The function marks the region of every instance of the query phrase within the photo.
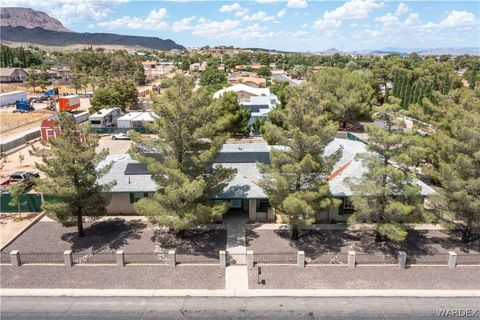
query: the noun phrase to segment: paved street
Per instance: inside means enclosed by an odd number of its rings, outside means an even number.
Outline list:
[[[182,298],[174,297],[1,297],[1,303],[2,307],[1,320],[20,319],[89,319],[197,319],[353,319],[438,319],[438,310],[469,310],[474,313],[480,304],[480,298],[402,298],[398,297],[388,298],[378,298],[374,297],[364,298],[298,298],[276,297],[234,298],[206,297],[186,297]],[[479,310],[472,319],[480,319]]]

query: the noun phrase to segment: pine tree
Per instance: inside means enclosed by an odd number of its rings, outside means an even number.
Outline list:
[[[290,88],[288,104],[282,109],[273,110],[270,114],[271,121],[267,121],[264,127],[264,137],[270,144],[281,145],[281,149],[272,149],[270,153],[271,164],[259,166],[264,176],[260,183],[268,195],[271,202],[278,213],[285,215],[292,228],[292,238],[297,239],[299,235],[299,229],[303,226],[315,223],[316,213],[338,204],[329,194],[326,178],[331,171],[339,156],[338,152],[326,157],[324,153],[325,146],[333,139],[336,131],[336,124],[328,119],[324,113],[318,112],[318,102],[313,90],[306,88]]]
[[[248,124],[250,117],[250,111],[239,103],[236,94],[232,92],[226,92],[219,98],[213,101],[214,106],[213,107],[222,117],[224,121],[230,124],[230,127],[224,129],[231,134],[235,136],[247,136],[250,132]]]
[[[105,166],[99,170],[98,164],[109,154],[105,149],[98,153],[96,151],[98,144],[98,138],[94,136],[85,136],[83,130],[65,114],[59,113],[59,124],[61,128],[60,137],[50,139],[42,146],[32,145],[31,155],[41,158],[41,162],[36,163],[36,168],[42,172],[45,177],[37,179],[35,189],[41,193],[52,196],[52,200],[44,200],[42,208],[48,216],[60,222],[65,226],[72,226],[76,224],[78,229],[78,236],[84,237],[83,216],[96,216],[106,214],[106,207],[109,201],[104,195],[112,185],[98,185],[97,180],[109,171],[110,166]]]
[[[228,129],[232,127],[233,117],[217,111],[218,104],[212,102],[207,91],[203,88],[193,91],[194,86],[193,79],[180,75],[172,79],[172,84],[154,106],[154,112],[159,116],[150,129],[156,133],[157,139],[147,137],[135,136],[134,140],[145,146],[149,147],[160,154],[153,156],[143,153],[135,147],[132,152],[135,158],[146,164],[158,187],[154,198],[144,198],[135,203],[134,207],[137,213],[147,216],[154,223],[166,226],[180,235],[184,235],[186,230],[200,225],[210,223],[215,219],[221,217],[228,209],[228,204],[221,202],[215,202],[211,200],[214,196],[222,190],[233,176],[234,171],[220,166],[212,166],[213,161],[229,135]]]
[[[414,176],[407,168],[416,160],[408,157],[415,153],[407,151],[411,144],[409,135],[403,131],[398,131],[393,128],[396,123],[396,114],[401,108],[396,104],[385,104],[376,110],[377,119],[384,122],[385,128],[369,125],[366,129],[369,136],[368,152],[358,156],[364,163],[367,170],[360,179],[351,179],[349,183],[356,196],[351,198],[356,211],[349,218],[349,223],[356,223],[360,221],[364,221],[376,223],[376,236],[377,242],[386,239],[399,243],[405,240],[407,233],[404,223],[408,221],[417,221],[421,219],[422,207],[421,199],[419,195],[420,187],[414,183]]]

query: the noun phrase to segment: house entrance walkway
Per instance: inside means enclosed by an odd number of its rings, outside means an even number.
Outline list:
[[[227,226],[227,242],[226,246],[227,264],[225,277],[226,285],[226,289],[248,289],[248,272],[246,264],[246,251],[245,224],[248,219],[248,214],[240,211],[231,211],[225,215],[224,220]]]

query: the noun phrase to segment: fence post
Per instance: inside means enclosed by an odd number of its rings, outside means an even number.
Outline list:
[[[254,264],[254,252],[250,250],[249,249],[246,253],[247,267],[249,268],[253,268]]]
[[[68,250],[64,251],[64,262],[66,267],[72,267],[73,265],[73,263],[72,250]]]
[[[19,267],[21,264],[19,250],[12,250],[10,253],[10,257],[11,265],[14,266]]]
[[[400,269],[405,269],[406,266],[406,262],[407,258],[406,252],[402,251],[399,251],[398,254],[398,264]]]
[[[169,250],[168,253],[168,258],[169,266],[171,267],[175,267],[176,265],[176,251],[174,250]]]
[[[449,252],[448,265],[449,268],[456,268],[457,260],[457,256],[456,252]]]
[[[348,251],[348,268],[355,268],[356,266],[355,251]]]
[[[220,252],[219,250],[219,255],[220,267],[222,268],[226,268],[226,251],[222,250]]]
[[[303,251],[298,251],[297,254],[297,266],[299,267],[303,267],[301,268],[305,267],[305,252]]]
[[[116,256],[117,266],[119,267],[123,267],[125,266],[124,251],[122,250],[117,250],[116,252]]]

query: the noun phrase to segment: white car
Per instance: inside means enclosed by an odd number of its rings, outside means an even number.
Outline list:
[[[127,133],[122,133],[114,134],[110,137],[112,137],[112,140],[131,140],[131,136],[130,132],[132,131],[128,131]]]

